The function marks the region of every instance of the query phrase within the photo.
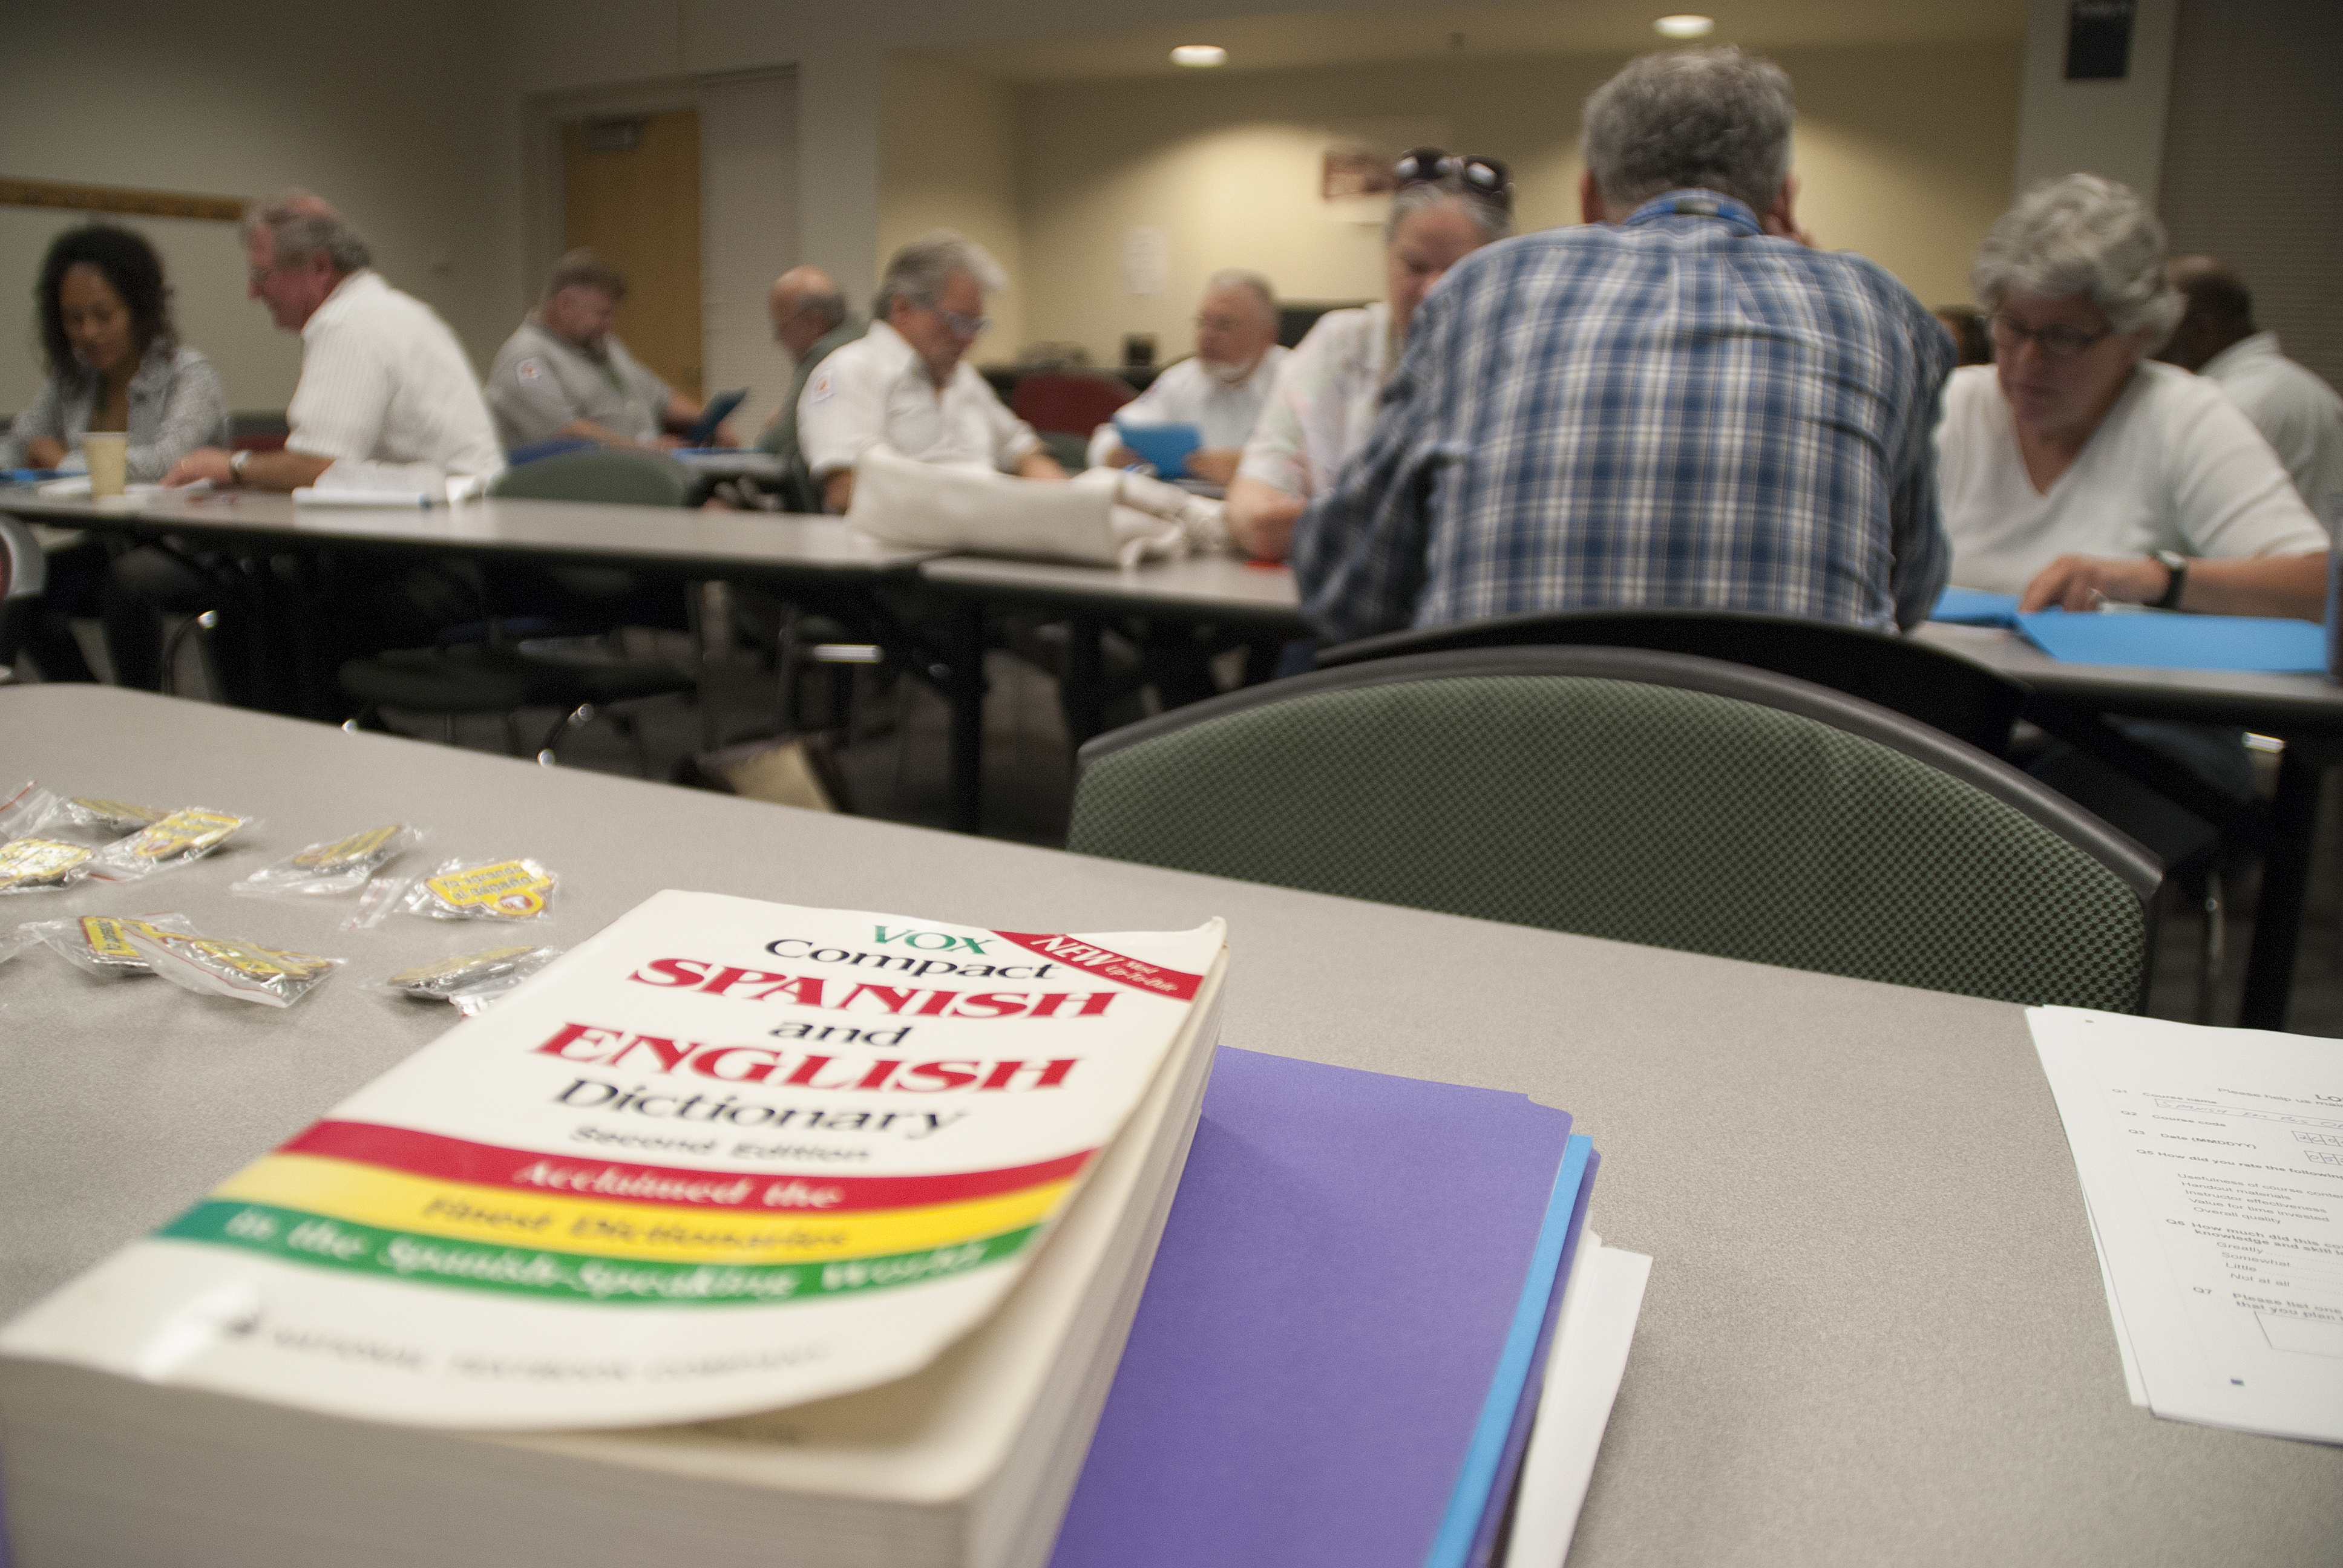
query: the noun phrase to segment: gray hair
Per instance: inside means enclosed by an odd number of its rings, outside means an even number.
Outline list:
[[[2184,312],[2184,300],[2169,281],[2165,265],[2166,231],[2147,206],[2128,186],[2094,175],[2075,174],[2037,184],[1991,227],[1978,251],[1971,272],[1973,293],[1990,311],[2013,294],[2049,298],[2086,290],[2116,333],[2147,330],[2151,350],[2167,340]]]
[[[273,261],[279,266],[292,265],[323,253],[337,273],[352,273],[371,266],[371,251],[364,237],[327,203],[315,194],[297,187],[285,190],[267,201],[246,209],[238,226],[247,242],[256,231],[270,234]]]
[[[1470,218],[1482,234],[1483,244],[1503,238],[1512,233],[1512,217],[1509,210],[1453,176],[1435,181],[1408,185],[1393,195],[1383,238],[1387,246],[1394,241],[1401,224],[1407,217],[1445,204],[1455,206]]]
[[[1203,293],[1208,296],[1221,290],[1240,290],[1256,296],[1263,314],[1272,322],[1277,319],[1278,310],[1273,285],[1262,273],[1242,268],[1224,268],[1214,272],[1207,278]]]
[[[1632,207],[1666,191],[1696,187],[1719,191],[1763,211],[1773,204],[1789,175],[1795,106],[1790,79],[1779,65],[1729,46],[1664,52],[1635,58],[1588,98],[1583,113],[1581,156],[1606,204]]]
[[[548,302],[566,287],[585,287],[607,294],[614,302],[625,299],[628,286],[622,274],[591,249],[581,247],[568,252],[557,261],[548,278],[540,303]]]
[[[874,317],[883,320],[898,295],[914,305],[934,307],[953,275],[966,273],[989,295],[1007,286],[1007,275],[986,249],[958,231],[940,227],[923,234],[905,244],[890,257],[881,279],[874,306]]]

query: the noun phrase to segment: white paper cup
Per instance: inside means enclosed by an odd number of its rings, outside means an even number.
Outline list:
[[[126,481],[126,432],[85,432],[83,437],[83,451],[87,464],[93,498],[118,497],[124,494]]]

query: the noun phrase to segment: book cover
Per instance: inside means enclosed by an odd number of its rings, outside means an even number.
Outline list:
[[[1218,920],[1192,932],[1085,937],[1010,932],[670,890],[619,919],[498,1005],[443,1036],[148,1237],[136,1241],[0,1331],[0,1352],[376,1422],[509,1431],[636,1426],[771,1410],[870,1388],[919,1371],[999,1306],[1097,1158],[1147,1092],[1223,941]]]

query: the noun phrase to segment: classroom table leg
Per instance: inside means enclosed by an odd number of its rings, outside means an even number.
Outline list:
[[[1077,615],[1070,620],[1062,701],[1071,747],[1075,750],[1103,729],[1103,620],[1099,617]]]
[[[974,834],[980,830],[983,705],[985,684],[983,670],[985,611],[981,600],[969,598],[955,600],[950,613],[951,639],[948,681],[950,718],[949,783],[950,828],[956,831]]]
[[[2255,930],[2238,1015],[2240,1027],[2282,1030],[2288,1010],[2319,797],[2328,757],[2311,743],[2289,740],[2281,760],[2255,918]]]

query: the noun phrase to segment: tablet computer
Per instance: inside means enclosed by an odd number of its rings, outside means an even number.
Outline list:
[[[743,388],[719,394],[708,402],[700,417],[685,434],[685,446],[691,447],[701,447],[708,445],[719,424],[736,409],[748,395],[748,388]]]

